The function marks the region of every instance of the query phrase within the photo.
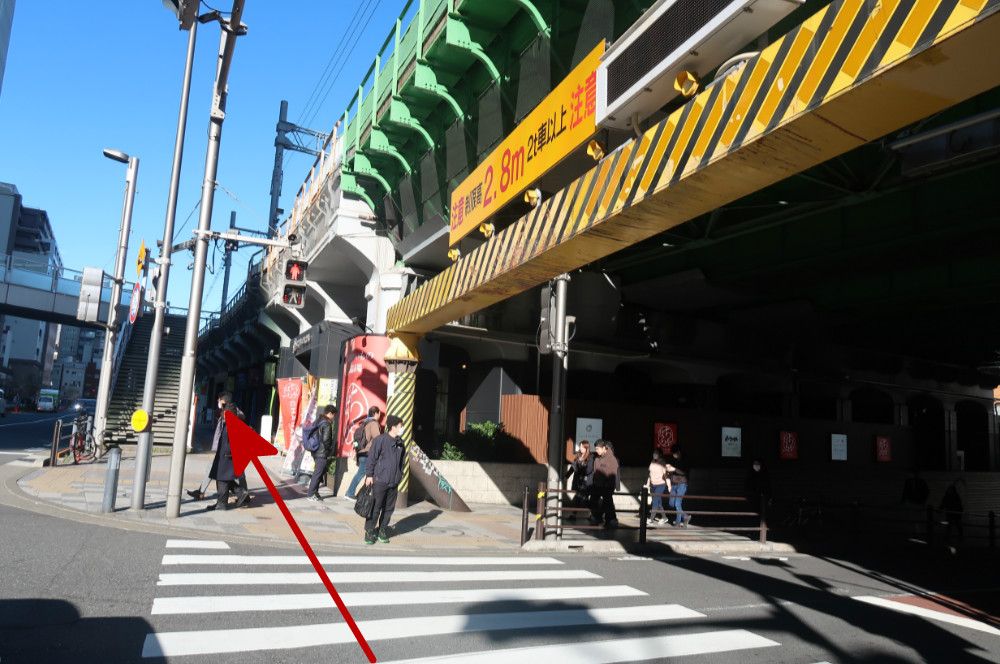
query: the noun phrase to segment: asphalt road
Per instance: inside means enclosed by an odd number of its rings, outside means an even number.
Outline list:
[[[456,557],[443,550],[436,555],[391,557],[392,543],[343,554],[324,554],[324,563],[380,661],[531,662],[799,662],[994,662],[1000,660],[1000,632],[990,617],[951,600],[925,601],[908,596],[917,591],[911,580],[894,578],[878,565],[799,555],[766,558],[589,556],[549,556],[500,552],[490,557]],[[297,550],[215,542],[167,542],[180,537],[113,529],[0,504],[0,662],[362,662],[366,660],[302,555]],[[946,569],[927,562],[911,567],[912,576],[942,581],[938,586],[978,607],[997,595],[997,573],[955,565]],[[13,477],[14,468],[0,468],[0,479]],[[905,612],[931,610],[930,618]]]
[[[39,412],[7,413],[6,417],[0,418],[0,465],[23,458],[26,453],[33,453],[49,449],[56,418],[61,418],[65,421],[71,421],[74,414],[71,410],[58,413]]]

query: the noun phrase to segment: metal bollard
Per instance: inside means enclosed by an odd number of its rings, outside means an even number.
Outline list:
[[[644,485],[640,491],[639,502],[639,522],[638,544],[645,544],[647,539],[647,533],[648,511],[647,507],[649,495],[648,488]]]
[[[105,484],[102,508],[102,513],[109,513],[114,511],[121,457],[121,447],[114,446],[109,449],[107,456],[107,468],[105,478]]]
[[[529,511],[528,503],[529,501],[529,494],[530,490],[528,486],[524,486],[524,490],[522,512],[521,537],[521,546],[523,546],[528,539],[529,521],[528,515]]]

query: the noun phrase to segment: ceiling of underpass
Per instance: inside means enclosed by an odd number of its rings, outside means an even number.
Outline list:
[[[616,332],[598,335],[606,343],[655,355],[689,350],[692,355],[774,360],[803,370],[841,375],[852,369],[896,373],[904,366],[913,377],[991,387],[1000,380],[1000,331],[1000,245],[995,237],[1000,224],[1000,117],[1000,90],[993,90],[955,108],[879,140],[589,266],[586,271],[603,274],[620,292],[613,308]],[[538,322],[511,314],[538,308],[537,289],[495,309],[497,327],[529,334]],[[586,287],[575,278],[570,289]]]
[[[995,237],[1000,224],[997,184],[1000,180],[1000,90],[994,90],[960,106],[789,179],[591,266],[620,280],[623,303],[642,312],[656,312],[722,324],[745,352],[791,357],[793,362],[809,362],[809,349],[832,344],[867,351],[871,357],[896,355],[955,365],[961,369],[923,368],[929,377],[983,385],[995,380],[987,366],[1000,363],[1000,244]],[[854,358],[856,363],[877,365],[885,360]]]

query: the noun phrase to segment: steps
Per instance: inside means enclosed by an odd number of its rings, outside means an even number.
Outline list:
[[[138,437],[131,427],[131,417],[134,410],[141,406],[150,338],[154,320],[153,314],[148,311],[135,325],[123,358],[113,390],[108,412],[107,439],[120,444],[136,444]],[[152,441],[154,445],[172,445],[186,322],[186,317],[167,315],[164,320],[164,330],[152,418]]]

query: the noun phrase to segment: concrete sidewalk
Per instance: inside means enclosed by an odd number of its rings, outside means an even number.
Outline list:
[[[128,528],[150,529],[193,538],[208,539],[218,538],[276,545],[297,546],[292,532],[255,471],[246,473],[254,499],[244,508],[225,511],[207,510],[214,500],[193,501],[183,493],[180,518],[166,519],[165,508],[170,456],[163,454],[154,455],[146,495],[146,511],[130,510],[134,458],[123,458],[115,513],[101,514],[106,464],[99,463],[39,468],[20,477],[15,485],[26,498],[63,510],[70,519],[74,513],[95,523]],[[395,511],[392,522],[394,533],[391,545],[374,545],[381,550],[447,550],[516,551],[520,549],[521,508],[512,506],[470,504],[472,513],[449,512],[425,501]],[[683,529],[650,527],[648,545],[636,545],[637,515],[621,513],[620,518],[627,528],[590,537],[579,532],[568,522],[563,540],[528,541],[526,551],[610,553],[669,550],[680,554],[790,552],[795,550],[787,545],[771,542],[763,546],[743,535],[697,528]],[[330,496],[330,489],[320,488],[323,503],[307,501],[304,488],[282,473],[280,457],[266,457],[261,460],[307,539],[316,549],[345,548],[372,548],[363,544],[363,520],[353,512],[353,500]],[[198,488],[213,458],[211,453],[189,454],[185,470],[184,489]],[[535,514],[530,515],[531,526],[535,524]]]
[[[179,518],[167,519],[165,513],[169,456],[156,454],[153,459],[146,495],[146,511],[130,510],[134,458],[126,458],[122,461],[115,514],[100,515],[106,467],[103,463],[58,466],[29,472],[17,481],[18,488],[29,497],[66,509],[85,513],[108,520],[110,525],[140,524],[190,530],[192,538],[248,538],[258,542],[294,544],[294,536],[257,474],[252,470],[246,474],[253,497],[247,507],[226,511],[206,510],[215,500],[193,501],[184,493]],[[409,507],[396,509],[392,520],[395,533],[391,544],[375,547],[416,550],[437,550],[448,549],[517,550],[520,543],[521,509],[513,506],[471,505],[472,513],[447,512],[427,501]],[[306,501],[304,489],[282,474],[278,456],[261,459],[278,490],[308,540],[317,548],[363,547],[363,520],[354,513],[352,500],[341,497],[329,497],[330,489],[320,488],[320,495],[326,498],[322,503]],[[185,470],[185,490],[198,487],[212,460],[212,453],[189,455]]]

